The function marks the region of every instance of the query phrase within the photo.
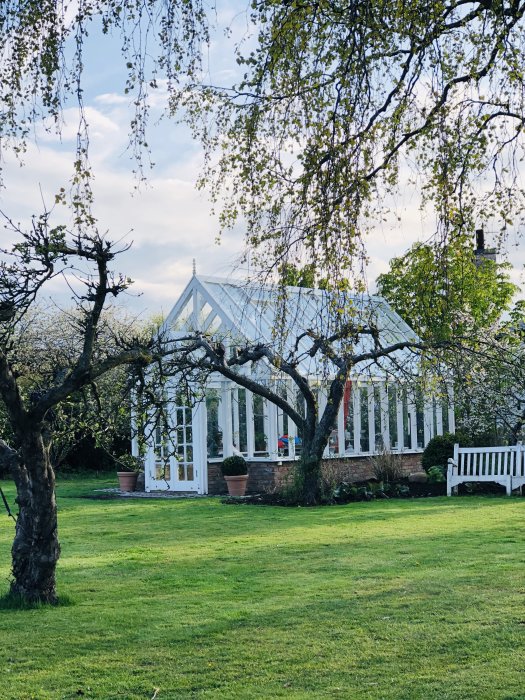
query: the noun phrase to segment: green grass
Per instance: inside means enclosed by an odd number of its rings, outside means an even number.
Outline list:
[[[104,700],[151,699],[158,688],[157,700],[188,698],[323,698],[409,700],[525,700],[523,655],[525,626],[525,500],[471,497],[364,503],[319,509],[225,506],[216,499],[177,501],[94,501],[76,497],[106,483],[102,480],[67,481],[58,484],[62,554],[58,572],[59,592],[67,595],[69,605],[29,610],[0,610],[0,699],[7,700],[94,698]],[[0,573],[7,587],[12,520],[0,516]],[[12,486],[4,485],[12,500]]]

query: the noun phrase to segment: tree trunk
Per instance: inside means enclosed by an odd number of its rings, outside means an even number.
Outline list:
[[[301,503],[308,506],[316,505],[322,502],[323,493],[322,492],[321,465],[321,460],[318,456],[303,452],[299,465],[301,473],[300,484],[301,492],[299,495]]]
[[[305,505],[314,505],[322,503],[326,498],[323,492],[322,463],[323,454],[328,442],[333,426],[336,425],[339,408],[344,395],[348,369],[338,373],[331,383],[326,405],[319,421],[316,403],[308,409],[303,431],[301,432],[302,446],[301,459],[299,463],[300,477],[297,490],[300,494],[298,500]]]
[[[20,464],[14,471],[19,511],[16,527],[16,532],[12,548],[12,572],[11,593],[29,602],[57,603],[55,570],[60,553],[57,526],[57,512],[55,494],[55,476],[49,460],[49,451],[44,443],[42,432],[38,430],[26,432],[19,450]]]

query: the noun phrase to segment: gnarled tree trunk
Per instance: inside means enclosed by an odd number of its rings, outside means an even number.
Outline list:
[[[316,505],[322,503],[327,496],[323,491],[322,466],[323,454],[329,439],[333,426],[336,425],[338,412],[344,393],[348,371],[347,368],[337,374],[331,383],[326,405],[321,417],[318,419],[318,411],[317,402],[312,402],[307,410],[307,416],[304,422],[301,436],[302,440],[302,452],[299,464],[300,474],[300,493],[298,493],[298,501],[305,505]]]
[[[60,553],[57,526],[57,512],[55,494],[55,476],[49,460],[49,452],[40,430],[34,429],[25,432],[19,449],[20,463],[13,469],[17,492],[17,500],[19,511],[16,527],[16,532],[12,548],[12,571],[11,594],[19,596],[29,602],[42,602],[54,604],[57,602],[56,586],[56,566]]]
[[[321,504],[323,498],[322,487],[322,463],[321,458],[311,453],[305,453],[304,450],[299,463],[300,473],[300,481],[301,493],[298,494],[300,503],[308,506]]]

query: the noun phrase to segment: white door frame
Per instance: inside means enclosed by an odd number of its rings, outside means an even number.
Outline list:
[[[170,447],[169,464],[169,478],[155,479],[157,457],[155,450],[155,442],[156,436],[152,434],[152,439],[145,459],[145,492],[156,491],[185,492],[194,492],[200,494],[206,494],[208,490],[206,428],[206,408],[205,401],[201,401],[191,408],[191,443],[183,443],[186,449],[191,448],[192,454],[192,461],[182,461],[182,464],[193,468],[193,480],[179,480],[179,469],[181,465],[175,454],[177,447],[176,441],[179,427],[173,428],[174,438]],[[170,412],[176,418],[177,408],[187,410],[187,407],[172,406]],[[185,426],[181,428],[183,432],[189,426]]]

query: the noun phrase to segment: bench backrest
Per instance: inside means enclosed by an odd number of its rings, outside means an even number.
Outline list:
[[[462,476],[524,476],[524,461],[525,445],[518,443],[517,445],[501,447],[460,447],[457,443],[454,447],[454,453],[453,462],[457,469],[457,475]]]

